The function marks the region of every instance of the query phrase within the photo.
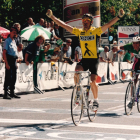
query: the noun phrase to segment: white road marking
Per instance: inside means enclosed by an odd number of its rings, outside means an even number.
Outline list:
[[[9,132],[17,130],[18,129],[9,129],[1,131],[0,130],[0,134],[6,133],[10,133]]]
[[[3,123],[17,123],[26,124],[24,123],[33,124],[41,124],[52,123],[58,125],[62,125],[62,126],[67,124],[70,125],[70,124],[73,125],[72,122],[70,122],[62,120],[56,120],[58,121],[54,120],[31,120],[15,119],[0,119],[0,122]],[[134,125],[124,125],[112,124],[96,123],[89,123],[83,124],[85,123],[80,123],[79,126],[84,127],[98,128],[102,128],[115,129],[131,130],[140,130],[140,126]],[[17,130],[15,129],[9,129],[7,130],[1,131],[0,134],[1,134],[12,131]]]

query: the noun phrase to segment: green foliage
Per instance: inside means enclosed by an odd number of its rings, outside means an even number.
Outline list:
[[[21,24],[22,25],[26,22],[28,17],[32,17],[35,23],[38,23],[40,18],[43,18],[48,21],[50,20],[46,15],[47,8],[48,9],[52,9],[54,14],[61,19],[63,19],[62,12],[63,14],[63,3],[62,5],[63,0],[56,0],[58,1],[52,0],[0,0],[0,26],[4,27],[8,29],[13,25],[13,23],[17,22]]]
[[[117,31],[118,25],[121,26],[139,26],[140,24],[140,0],[101,0],[101,25],[103,25],[108,22],[116,16],[118,15],[118,13],[119,9],[123,8],[125,12],[125,16],[121,19],[115,24],[111,27],[109,29],[110,35],[115,36],[113,37],[117,38]]]

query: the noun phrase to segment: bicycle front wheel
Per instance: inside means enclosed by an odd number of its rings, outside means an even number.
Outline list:
[[[88,92],[86,96],[87,96],[88,100],[88,104],[87,102],[88,106],[87,112],[89,120],[92,122],[94,121],[96,114],[97,111],[94,111],[93,108],[93,94],[89,92]]]
[[[129,82],[129,83],[126,90],[125,97],[125,104],[124,102],[125,107],[125,111],[126,115],[130,115],[131,114],[134,103],[133,98],[132,100],[134,93],[134,84],[131,82]]]
[[[82,93],[81,93],[79,98],[77,100],[77,92],[81,91],[81,87],[79,86],[77,87],[76,85],[73,89],[72,95],[71,98],[71,114],[72,120],[76,127],[79,123],[80,123],[83,111],[82,112],[83,108],[83,103],[82,105],[83,101],[83,99],[82,95],[83,97]]]

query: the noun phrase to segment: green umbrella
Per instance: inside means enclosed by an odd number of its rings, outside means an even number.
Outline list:
[[[48,31],[50,30],[46,30],[48,29],[41,27],[43,26],[38,25],[34,25],[29,27],[24,28],[21,32],[21,37],[22,37],[28,40],[29,41],[34,41],[37,36],[39,35],[43,35],[45,39],[50,39],[51,35],[52,34]]]

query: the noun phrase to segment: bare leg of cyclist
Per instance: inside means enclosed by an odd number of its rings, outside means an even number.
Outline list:
[[[93,74],[91,74],[91,89],[95,100],[98,100],[98,86],[96,84],[97,75]]]
[[[91,74],[91,89],[94,97],[93,108],[94,111],[98,111],[97,110],[99,106],[98,99],[98,86],[96,84],[97,75],[93,74]]]
[[[74,78],[75,85],[77,85],[75,84],[79,82],[79,75],[75,73]],[[75,69],[75,71],[83,71],[84,70],[82,66],[78,65],[77,65]]]

